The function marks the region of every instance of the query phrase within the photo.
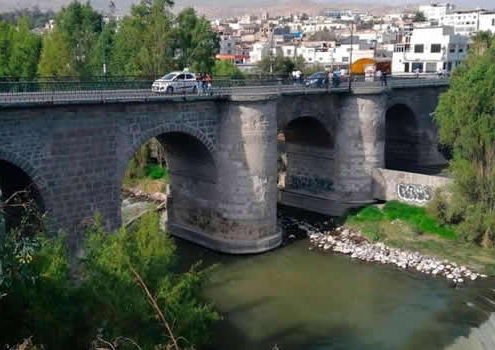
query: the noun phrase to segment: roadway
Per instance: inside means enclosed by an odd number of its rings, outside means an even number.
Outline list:
[[[122,89],[100,90],[56,91],[0,93],[0,107],[40,104],[65,104],[88,103],[142,102],[154,102],[170,100],[190,100],[220,98],[226,98],[233,95],[247,95],[251,96],[277,94],[294,94],[343,93],[348,91],[347,81],[342,83],[338,88],[331,87],[325,88],[308,87],[298,84],[285,84],[219,88],[214,86],[207,94],[176,94],[172,95],[160,94],[153,92],[149,89]],[[382,86],[380,81],[353,81],[352,86],[352,93],[379,93],[387,88],[409,88],[448,85],[448,79],[443,78],[431,79],[412,79],[389,79],[387,87]]]

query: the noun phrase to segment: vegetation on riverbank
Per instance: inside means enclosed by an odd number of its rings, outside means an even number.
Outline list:
[[[152,139],[151,141],[143,145],[133,157],[126,171],[123,184],[124,188],[131,188],[150,193],[159,192],[165,192],[169,179],[169,173],[165,163],[164,151],[162,146],[156,139]]]
[[[435,206],[433,211],[439,222],[443,222],[453,226],[463,240],[491,249],[495,247],[495,36],[481,32],[475,38],[468,58],[454,73],[448,91],[441,95],[435,114],[435,118],[439,132],[439,141],[451,152],[450,169],[454,182],[449,195],[438,193],[434,201]]]
[[[127,337],[139,344],[142,349],[172,349],[176,350],[201,346],[208,341],[210,326],[221,318],[214,308],[200,298],[200,291],[209,274],[209,270],[202,270],[198,263],[185,273],[177,273],[175,246],[173,241],[167,234],[160,232],[157,214],[150,213],[128,229],[122,229],[110,236],[104,231],[98,219],[86,232],[85,256],[80,262],[77,281],[73,279],[64,237],[49,239],[39,236],[28,238],[19,233],[10,235],[0,242],[0,252],[9,253],[0,255],[0,315],[0,344],[15,344],[31,337],[34,344],[41,344],[49,349],[91,349],[95,340],[102,339],[112,341],[120,337]]]
[[[344,224],[360,231],[370,240],[382,242],[389,246],[411,251],[415,251],[442,259],[447,259],[469,267],[479,272],[491,275],[495,275],[495,253],[493,249],[483,248],[472,242],[466,242],[452,227],[440,224],[433,216],[429,215],[427,209],[392,201],[383,206],[371,205],[350,213],[344,220]]]

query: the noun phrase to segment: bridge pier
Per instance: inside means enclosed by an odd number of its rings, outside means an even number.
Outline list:
[[[342,97],[340,118],[337,127],[336,155],[338,167],[338,181],[337,188],[344,208],[362,205],[373,201],[372,172],[373,168],[380,168],[384,166],[384,153],[385,141],[384,137],[385,121],[385,94],[368,94],[366,95],[348,95]]]

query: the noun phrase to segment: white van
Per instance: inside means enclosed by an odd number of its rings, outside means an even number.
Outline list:
[[[152,91],[156,93],[164,93],[168,94],[181,93],[191,93],[196,94],[198,91],[198,85],[195,74],[187,71],[175,71],[177,72],[172,72],[155,81],[152,85]]]

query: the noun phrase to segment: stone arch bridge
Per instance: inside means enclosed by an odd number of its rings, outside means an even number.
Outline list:
[[[165,148],[171,175],[171,198],[169,208],[169,230],[173,234],[216,250],[231,253],[248,253],[261,252],[279,246],[282,238],[276,223],[277,202],[333,215],[340,215],[348,208],[374,201],[372,173],[374,168],[387,168],[412,172],[435,173],[445,164],[445,160],[437,150],[435,129],[430,115],[435,109],[439,94],[446,89],[446,85],[389,89],[365,89],[339,93],[322,91],[210,96],[192,96],[151,101],[115,100],[108,103],[75,100],[58,103],[18,103],[0,108],[0,187],[5,197],[31,183],[35,188],[39,205],[46,211],[50,230],[63,230],[68,233],[70,241],[77,242],[83,226],[99,211],[108,229],[116,229],[121,223],[121,185],[130,159],[140,146],[152,138],[157,138]],[[277,145],[284,158],[285,182],[277,184]]]

